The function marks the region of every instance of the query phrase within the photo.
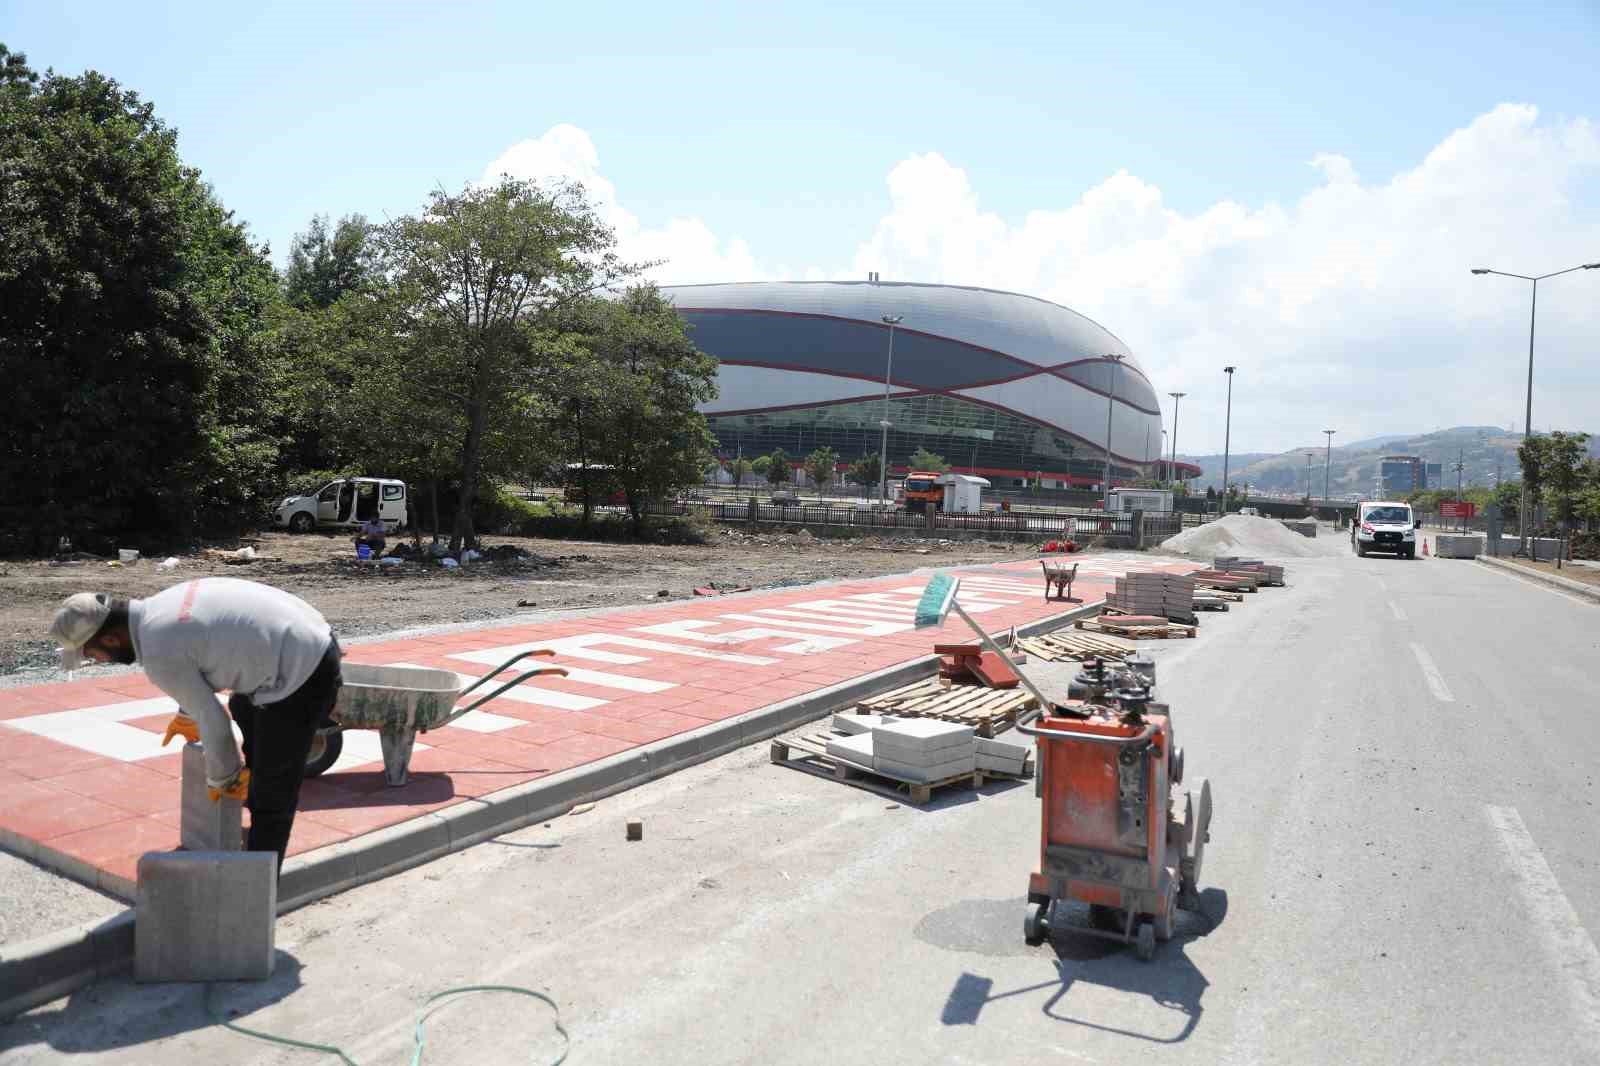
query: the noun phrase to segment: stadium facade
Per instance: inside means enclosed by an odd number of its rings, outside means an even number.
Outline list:
[[[719,360],[719,398],[704,406],[722,458],[752,458],[781,448],[796,461],[820,447],[832,447],[843,464],[880,451],[880,420],[891,422],[888,447],[890,474],[905,472],[919,447],[940,455],[957,471],[976,473],[999,487],[1017,487],[1036,477],[1045,488],[1096,487],[1103,478],[1109,400],[1113,484],[1159,474],[1163,428],[1156,390],[1127,346],[1102,326],[1061,305],[1014,293],[956,286],[868,281],[752,283],[672,286],[663,289],[690,325],[693,343]],[[901,316],[893,331],[892,368],[887,316]],[[1197,476],[1198,468],[1180,463],[1180,476]],[[885,415],[885,370],[891,383]]]

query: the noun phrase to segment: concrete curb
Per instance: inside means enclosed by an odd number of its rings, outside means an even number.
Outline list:
[[[929,655],[578,767],[294,857],[284,864],[278,895],[281,914],[350,888],[374,881],[528,825],[562,815],[576,805],[606,797],[776,735],[832,712],[835,708],[934,674],[938,657]],[[134,952],[134,912],[129,912],[0,948],[0,1022],[131,966]],[[1019,636],[1038,635],[1100,613],[1102,604],[1095,602],[1016,628]],[[35,858],[49,865],[53,853]]]
[[[1544,584],[1586,599],[1592,602],[1600,603],[1600,586],[1589,585],[1523,567],[1491,557],[1478,556],[1475,561],[1488,568],[1511,574],[1528,581]]]

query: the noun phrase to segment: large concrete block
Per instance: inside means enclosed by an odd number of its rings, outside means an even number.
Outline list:
[[[878,773],[904,781],[925,783],[972,772],[975,768],[975,757],[969,749],[964,757],[926,766],[905,763],[879,755],[874,756],[874,768]]]
[[[833,715],[832,724],[834,730],[852,735],[864,733],[895,719],[891,716],[876,715],[851,712],[840,712]]]
[[[135,939],[135,979],[141,982],[260,980],[271,976],[274,963],[274,936],[277,900],[277,855],[269,852],[221,851],[199,852],[147,852],[138,863]]]
[[[209,797],[206,784],[204,750],[202,744],[190,743],[183,748],[181,770],[180,847],[192,851],[236,851],[242,849],[242,802],[225,798],[213,802]]]
[[[975,730],[971,727],[929,719],[913,719],[889,722],[872,730],[875,756],[923,767],[938,765],[960,758],[971,760]]]
[[[828,755],[863,767],[872,767],[874,763],[874,737],[869,731],[843,737],[830,738],[826,747]]]
[[[1483,539],[1475,534],[1450,534],[1440,533],[1435,536],[1434,554],[1439,558],[1468,559],[1475,557],[1482,552]]]

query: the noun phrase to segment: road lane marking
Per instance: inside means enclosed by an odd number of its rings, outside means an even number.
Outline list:
[[[1419,644],[1412,642],[1410,647],[1421,668],[1428,686],[1432,691],[1435,698],[1442,702],[1454,702],[1454,697],[1428,652]]]
[[[1398,604],[1391,600],[1387,602],[1397,621],[1404,622],[1408,620],[1405,612]]]
[[[1591,1034],[1586,1046],[1600,1046],[1600,954],[1515,807],[1485,806],[1487,817],[1496,831],[1517,879],[1519,890],[1554,966],[1563,975],[1566,994],[1577,1016]]]

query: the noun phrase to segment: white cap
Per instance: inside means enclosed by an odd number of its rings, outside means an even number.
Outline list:
[[[67,671],[79,669],[85,661],[81,650],[84,644],[95,637],[110,614],[110,608],[105,594],[82,592],[68,597],[57,610],[49,631],[50,636],[62,645],[62,668]]]

